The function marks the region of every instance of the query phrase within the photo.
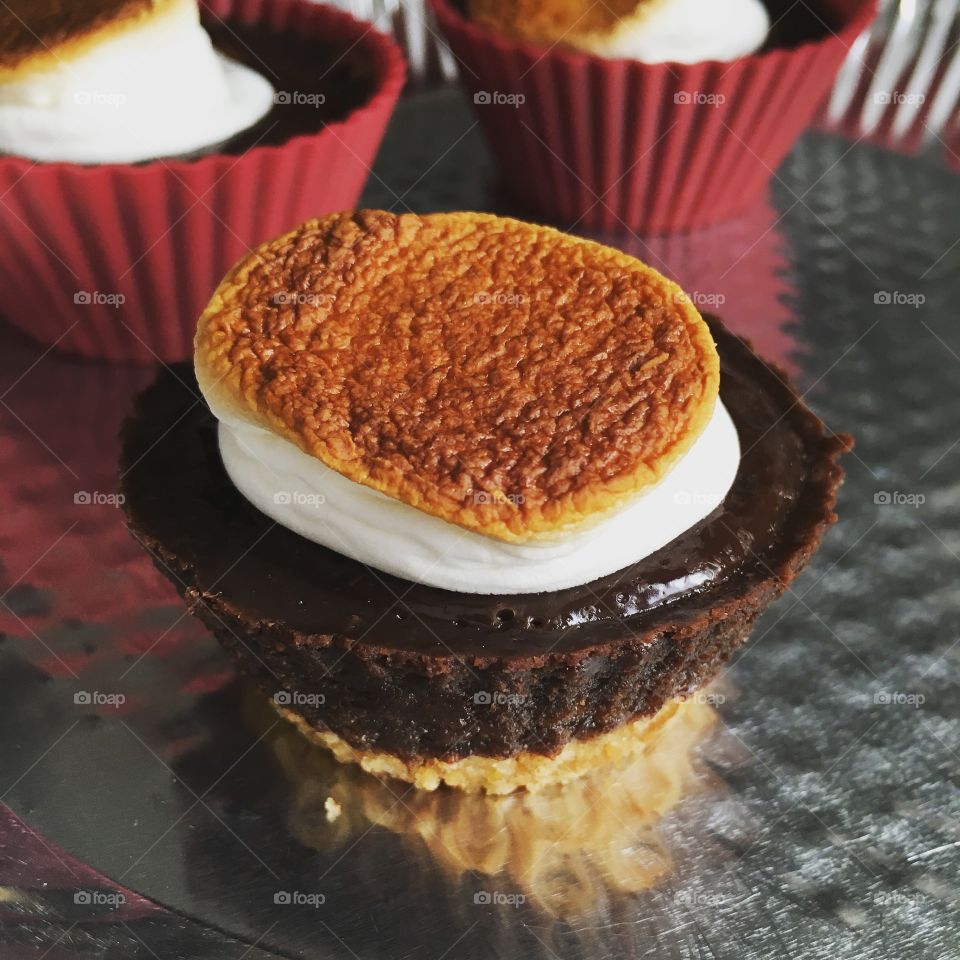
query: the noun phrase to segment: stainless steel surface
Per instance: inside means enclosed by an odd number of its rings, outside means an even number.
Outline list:
[[[670,272],[791,371],[831,426],[857,435],[836,526],[810,570],[766,617],[719,685],[694,710],[695,723],[636,778],[629,770],[563,797],[503,803],[425,796],[335,767],[290,736],[235,677],[231,665],[127,534],[115,504],[116,428],[150,372],[87,364],[42,351],[4,330],[0,339],[2,503],[0,594],[0,799],[50,840],[124,886],[265,951],[320,958],[747,958],[954,958],[960,936],[960,796],[958,790],[960,619],[960,194],[957,177],[937,165],[810,134],[780,172],[769,203],[734,223],[689,238],[615,240]],[[368,203],[400,209],[499,208],[492,171],[468,110],[456,94],[440,94],[402,106],[368,191]],[[327,821],[326,796],[341,803],[341,817]]]

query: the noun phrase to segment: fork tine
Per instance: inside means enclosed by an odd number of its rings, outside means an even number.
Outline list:
[[[827,118],[831,124],[838,124],[849,109],[860,83],[866,67],[868,52],[873,43],[874,35],[871,28],[867,28],[855,40],[837,76],[827,109]]]
[[[369,19],[370,10],[369,5],[365,0],[341,0],[337,5],[347,10],[352,15],[360,19]]]
[[[900,0],[894,28],[882,51],[863,103],[860,121],[861,132],[866,135],[874,133],[882,121],[890,95],[896,90],[897,82],[914,58],[922,33],[922,13],[918,17],[917,0]]]
[[[373,22],[377,25],[379,29],[386,31],[395,32],[395,25],[393,19],[394,15],[399,7],[399,0],[376,0],[375,7],[376,16],[373,18]]]
[[[952,118],[955,118],[960,100],[960,45],[954,48],[950,64],[945,72],[926,117],[926,134],[929,139],[938,138]]]
[[[890,135],[899,140],[906,136],[920,114],[923,101],[929,94],[948,43],[957,13],[956,0],[935,0],[932,6],[928,27],[914,68],[905,84],[904,98],[898,105]]]
[[[404,7],[404,20],[403,25],[405,37],[405,44],[415,76],[419,79],[425,79],[428,66],[428,46],[429,36],[426,29],[424,4],[423,0],[406,0]]]
[[[836,79],[826,113],[828,120],[835,125],[841,123],[854,103],[857,93],[862,88],[865,72],[872,72],[870,64],[876,61],[886,41],[896,26],[899,16],[898,0],[879,0],[877,14],[872,23],[865,28],[853,43]]]

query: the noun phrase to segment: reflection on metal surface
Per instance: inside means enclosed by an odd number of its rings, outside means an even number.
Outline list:
[[[610,243],[648,263],[677,281],[700,311],[720,314],[731,331],[749,339],[760,354],[793,375],[797,374],[799,344],[789,328],[794,319],[789,303],[796,295],[789,274],[789,249],[781,224],[782,216],[765,197],[737,219],[688,234],[654,237],[594,237],[602,242]]]
[[[565,786],[495,797],[442,788],[433,792],[413,790],[398,781],[382,780],[334,759],[333,755],[286,724],[272,725],[268,740],[293,788],[288,823],[291,834],[305,845],[329,852],[346,847],[374,824],[425,847],[436,862],[455,878],[466,872],[504,878],[508,887],[553,916],[568,918],[590,914],[600,887],[611,893],[637,893],[653,887],[670,873],[671,857],[657,826],[697,782],[695,748],[717,717],[714,708],[703,696],[663,708],[669,715],[645,739],[643,750],[627,764],[604,767]],[[250,708],[255,716],[263,708],[258,704]]]

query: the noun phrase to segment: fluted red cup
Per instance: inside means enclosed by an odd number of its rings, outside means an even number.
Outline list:
[[[566,229],[576,227],[613,233],[661,233],[711,225],[747,210],[757,202],[781,161],[818,111],[847,52],[875,12],[875,0],[821,0],[823,34],[793,46],[775,47],[728,62],[649,64],[627,59],[608,59],[558,45],[549,48],[511,38],[469,21],[455,0],[429,0],[460,67],[460,73],[508,190],[535,213]]]
[[[308,218],[355,206],[405,79],[405,62],[396,42],[340,10],[303,0],[206,0],[206,11],[230,24],[263,24],[276,31],[316,38],[319,47],[341,46],[368,67],[372,90],[366,101],[344,119],[277,145],[257,145],[240,155],[210,153],[195,159],[159,160],[136,164],[35,163],[19,156],[0,156],[0,315],[36,340],[76,354],[115,361],[147,362],[180,360],[191,355],[196,320],[223,275],[247,250]]]

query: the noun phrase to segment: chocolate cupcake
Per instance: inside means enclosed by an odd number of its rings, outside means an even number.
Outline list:
[[[404,65],[396,43],[345,14],[302,0],[171,0],[13,0],[0,6],[0,221],[8,239],[0,252],[4,317],[40,342],[83,355],[122,361],[178,360],[191,355],[194,320],[231,262],[290,223],[356,202],[403,81]]]
[[[125,428],[121,469],[129,525],[200,617],[289,719],[344,760],[430,788],[443,784],[496,793],[551,784],[633,751],[663,706],[707,683],[810,558],[830,522],[847,436],[830,436],[782,377],[712,317],[705,321],[678,286],[626,254],[545,228],[483,214],[403,215],[369,211],[312,220],[250,254],[227,275],[198,323],[195,363],[202,404],[184,374],[163,376],[140,400]]]

